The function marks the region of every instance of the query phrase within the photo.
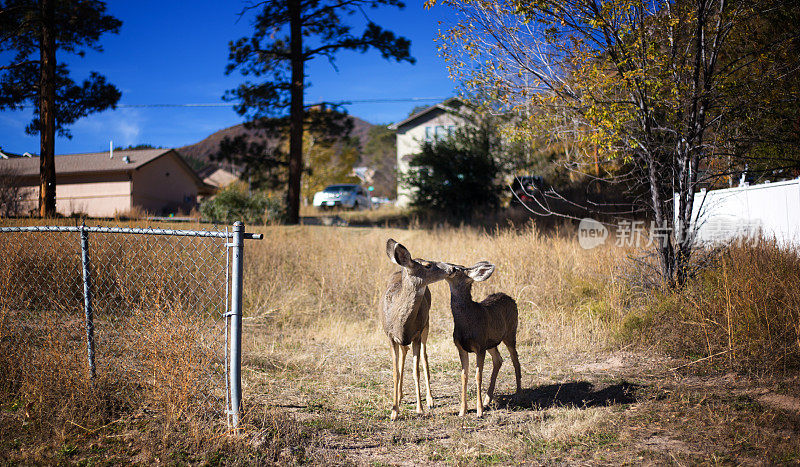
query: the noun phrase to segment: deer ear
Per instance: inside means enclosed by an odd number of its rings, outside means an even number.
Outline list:
[[[473,266],[465,271],[467,275],[475,281],[485,281],[491,276],[494,271],[495,267],[494,265],[486,261],[482,261],[477,263]]]
[[[392,239],[387,240],[386,250],[387,254],[394,263],[404,267],[409,267],[412,265],[413,261],[409,252],[403,245],[398,243]]]

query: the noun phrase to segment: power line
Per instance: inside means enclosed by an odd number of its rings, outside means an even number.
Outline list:
[[[191,103],[175,104],[163,103],[161,104],[119,104],[115,107],[120,108],[142,108],[165,107],[233,107],[234,104],[220,103]]]
[[[337,101],[332,101],[331,103],[340,105],[382,103],[419,102],[439,102],[445,100],[445,97],[407,97],[405,98],[380,98],[358,99],[352,99]],[[237,104],[229,103],[156,103],[152,104],[118,104],[116,108],[154,108],[183,107],[189,108],[196,107],[233,107]]]

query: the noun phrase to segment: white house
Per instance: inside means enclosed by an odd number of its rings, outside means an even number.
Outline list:
[[[397,204],[400,208],[408,205],[410,201],[410,190],[399,183],[399,178],[408,173],[410,161],[413,155],[419,153],[423,142],[448,136],[458,127],[464,125],[466,121],[463,116],[464,105],[462,101],[457,98],[451,98],[416,113],[401,121],[390,125],[389,129],[396,130],[397,146],[397,171],[398,175]]]

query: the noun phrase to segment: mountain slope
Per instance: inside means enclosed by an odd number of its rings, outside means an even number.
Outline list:
[[[219,143],[226,137],[236,137],[242,135],[248,135],[255,136],[256,132],[245,128],[243,123],[217,131],[204,139],[194,144],[178,148],[178,151],[185,157],[204,164],[217,164],[210,157],[219,151]],[[362,148],[366,146],[369,130],[373,125],[363,120],[356,117],[352,117],[354,125],[351,136],[358,139]]]
[[[375,195],[392,197],[396,191],[394,170],[395,170],[395,156],[396,152],[394,138],[388,139],[385,136],[377,139],[375,130],[379,127],[356,117],[351,116],[353,123],[353,129],[349,136],[354,137],[359,141],[360,150],[358,166],[366,166],[376,171],[373,184],[375,188]],[[242,135],[256,137],[256,132],[246,129],[243,124],[240,124],[217,131],[197,143],[178,148],[178,150],[196,170],[213,166],[220,166],[229,167],[229,164],[213,160],[212,156],[219,152],[219,144],[226,137],[236,137]],[[273,143],[278,144],[277,140]]]

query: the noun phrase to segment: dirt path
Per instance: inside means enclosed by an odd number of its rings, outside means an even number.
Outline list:
[[[579,464],[685,464],[714,463],[775,464],[800,462],[800,414],[797,404],[797,380],[764,382],[729,375],[720,377],[683,376],[666,370],[677,365],[662,358],[628,352],[593,354],[547,354],[536,348],[520,348],[524,391],[514,396],[510,365],[504,365],[498,378],[497,400],[480,420],[475,416],[473,387],[470,392],[470,413],[464,418],[457,417],[459,366],[446,340],[431,343],[432,391],[436,402],[433,410],[423,415],[414,414],[413,379],[407,362],[401,419],[393,423],[388,420],[390,374],[388,354],[379,338],[366,338],[359,349],[345,348],[334,342],[286,338],[253,348],[246,364],[246,405],[264,406],[289,414],[314,433],[309,449],[310,461],[379,465],[454,464],[533,464],[556,463]],[[490,366],[488,362],[484,378],[488,380]]]

